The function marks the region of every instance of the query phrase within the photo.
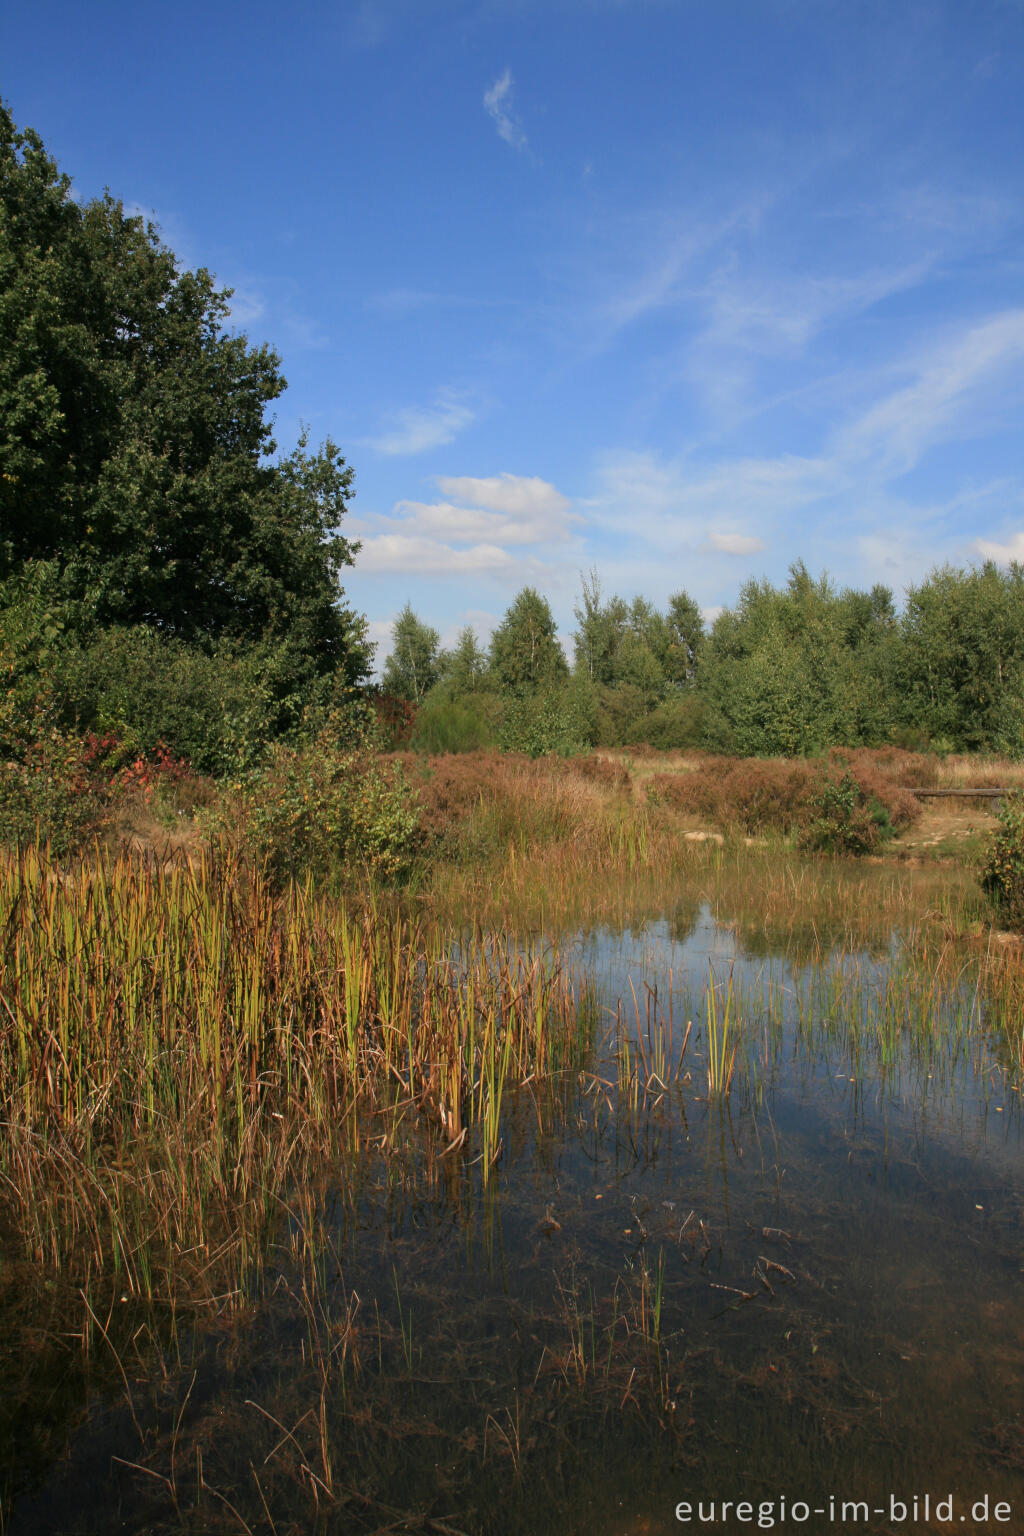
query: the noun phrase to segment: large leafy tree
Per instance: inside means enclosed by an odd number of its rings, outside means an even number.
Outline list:
[[[55,564],[61,591],[100,626],[140,625],[206,649],[223,642],[282,646],[292,660],[289,684],[341,671],[353,680],[365,674],[369,659],[361,622],[342,603],[338,577],[359,548],[338,532],[352,489],[352,472],[330,440],[314,453],[303,439],[293,453],[278,460],[267,410],[285,387],[276,354],[228,330],[230,293],[216,288],[208,271],[183,272],[155,229],[109,195],[82,206],[36,134],[18,131],[0,103],[0,581],[42,560]]]
[[[1019,757],[1024,751],[1024,566],[1014,562],[1005,571],[990,562],[968,570],[947,566],[934,570],[922,584],[909,589],[902,623],[899,686],[906,722],[942,743],[968,750],[1000,750]]]
[[[824,575],[815,582],[800,561],[791,567],[788,583],[779,590],[767,582],[748,582],[735,609],[721,613],[701,653],[696,685],[709,710],[708,731],[710,744],[753,755],[814,753],[832,744],[871,745],[890,738],[895,725],[895,700],[891,684],[895,631],[891,593],[880,587],[868,594],[836,590]]]

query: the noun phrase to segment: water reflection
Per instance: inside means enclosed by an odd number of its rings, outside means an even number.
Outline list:
[[[1019,1098],[988,1034],[976,975],[965,967],[922,969],[895,939],[886,953],[777,954],[747,929],[716,924],[707,906],[692,901],[635,928],[575,935],[569,949],[596,985],[602,1020],[586,1072],[509,1096],[497,1176],[485,1181],[472,1154],[424,1160],[420,1131],[410,1124],[403,1143],[324,1170],[319,1185],[296,1191],[274,1234],[252,1314],[235,1327],[177,1337],[139,1367],[162,1385],[126,1398],[109,1364],[86,1363],[66,1411],[68,1459],[23,1493],[5,1521],[8,1532],[253,1529],[669,1532],[680,1499],[865,1499],[881,1508],[892,1492],[1016,1499],[1024,1469],[1024,1318],[1020,1306],[1024,1208]],[[708,1089],[709,991],[722,1003],[730,981],[735,1066],[728,1092]],[[35,1378],[20,1362],[30,1420],[52,1413],[53,1367]]]

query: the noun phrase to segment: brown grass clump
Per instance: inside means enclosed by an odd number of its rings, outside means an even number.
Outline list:
[[[596,758],[532,759],[519,754],[480,751],[427,758],[408,753],[400,758],[417,798],[421,831],[426,851],[441,849],[460,859],[499,852],[512,842],[540,844],[579,837],[599,817],[603,806],[630,785],[629,773],[620,765]]]
[[[951,755],[942,762],[937,781],[942,787],[959,788],[998,788],[1009,787],[1024,788],[1024,762],[1016,762],[1006,758],[985,756]]]
[[[930,774],[932,784],[938,775],[934,759],[925,758],[893,748],[880,750],[839,748],[829,752],[828,769],[834,780],[848,771],[867,799],[876,801],[885,810],[894,829],[900,830],[913,824],[920,814],[921,805],[915,795],[899,786],[909,784],[922,788],[929,787],[926,776]]]
[[[710,759],[694,771],[678,775],[653,775],[648,786],[648,797],[684,813],[696,815],[726,830],[739,830],[752,835],[769,829],[789,833],[804,825],[810,818],[812,797],[820,774],[810,764],[793,760]]]
[[[827,760],[706,758],[697,768],[685,773],[653,775],[648,784],[648,798],[686,814],[697,816],[724,830],[754,835],[770,831],[807,838],[822,814],[821,797],[829,782],[837,783],[849,774],[863,803],[874,803],[895,830],[913,823],[921,809],[914,795],[898,787],[897,781],[906,769],[907,753],[835,749]]]
[[[874,784],[882,781],[892,785],[919,788],[937,787],[939,780],[939,761],[935,756],[908,751],[895,746],[885,746],[880,748],[833,748],[829,754],[829,762],[838,762],[850,768],[856,778],[866,786],[869,778]]]
[[[585,756],[581,755],[563,760],[561,764],[563,770],[568,776],[576,775],[587,781],[615,790],[630,790],[632,782],[630,772],[621,761],[606,757],[594,755]]]

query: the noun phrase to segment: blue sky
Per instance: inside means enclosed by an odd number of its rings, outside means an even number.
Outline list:
[[[277,409],[277,439],[287,449],[304,421],[317,441],[330,433],[355,467],[357,494],[344,530],[364,541],[345,588],[386,652],[390,620],[406,600],[448,640],[467,622],[484,637],[524,583],[545,592],[567,639],[581,573],[597,568],[605,590],[663,601],[682,587],[713,613],[751,576],[782,580],[795,558],[845,584],[906,586],[941,561],[1024,558],[1024,2],[1010,0],[364,0],[345,3],[144,5],[36,0],[0,15],[0,90],[18,124],[36,127],[84,197],[109,189],[154,217],[185,264],[208,266],[235,291],[233,322],[279,349],[290,388]]]

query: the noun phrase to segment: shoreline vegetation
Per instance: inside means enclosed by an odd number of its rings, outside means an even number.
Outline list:
[[[353,1282],[366,1184],[386,1200],[398,1232],[422,1203],[463,1210],[485,1274],[499,1262],[487,1230],[539,1154],[582,1115],[598,1145],[630,1146],[672,1125],[756,1124],[767,1114],[788,1028],[807,1063],[835,1054],[858,1081],[911,1071],[952,1081],[978,1051],[992,1052],[997,1102],[1017,1111],[1024,1052],[1018,947],[994,942],[990,907],[957,834],[991,837],[991,807],[961,807],[929,858],[905,848],[929,817],[893,786],[910,778],[967,787],[1014,775],[1014,764],[949,762],[890,753],[818,764],[620,756],[534,760],[489,754],[402,763],[420,801],[421,845],[400,886],[387,888],[366,871],[339,884],[254,856],[237,826],[230,838],[205,794],[198,823],[182,828],[179,778],[133,787],[117,836],[58,862],[40,845],[0,854],[0,1095],[1,1298],[33,1294],[31,1345],[11,1357],[26,1384],[57,1371],[119,1406],[114,1459],[83,1405],[26,1448],[22,1430],[8,1423],[23,1470],[4,1470],[4,1510],[63,1508],[59,1456],[67,1443],[102,1463],[102,1483],[151,1530],[285,1530],[299,1508],[308,1529],[374,1531],[394,1519],[438,1529],[493,1529],[495,1500],[520,1512],[500,1529],[529,1529],[537,1507],[526,1469],[550,1492],[554,1473],[536,1447],[555,1425],[601,1457],[612,1434],[685,1462],[698,1430],[678,1401],[698,1380],[670,1336],[665,1252],[652,1246],[609,1287],[562,1267],[527,1352],[533,1388],[519,1399],[510,1380],[465,1404],[463,1350],[404,1261]],[[643,933],[649,913],[667,910],[681,939],[704,912],[769,969],[752,980],[713,960],[704,975],[631,981],[612,1012],[577,937],[596,930]],[[887,811],[886,836],[868,857],[810,851],[800,839],[832,807],[825,789],[856,770]],[[424,1422],[463,1426],[444,1452],[458,1505],[439,1500],[411,1442],[382,1428],[417,1405]],[[766,1298],[797,1271],[789,1252],[759,1257],[752,1285]],[[556,1241],[566,1214],[548,1202],[528,1241]],[[248,1353],[266,1329],[275,1341],[274,1385]],[[697,1218],[677,1239],[702,1264],[712,1240]],[[652,1219],[634,1199],[632,1220],[645,1235]],[[780,955],[795,979],[772,978]],[[393,1466],[411,1482],[396,1498]]]

